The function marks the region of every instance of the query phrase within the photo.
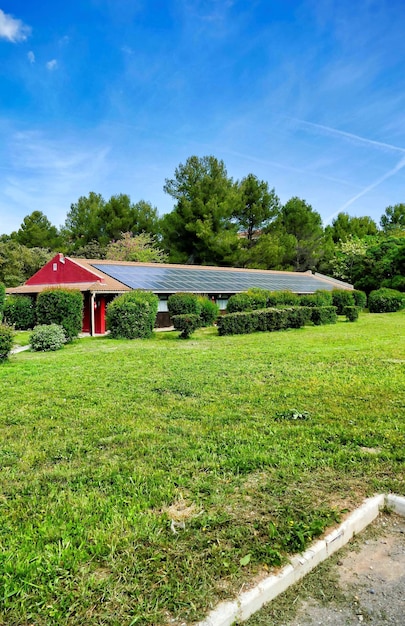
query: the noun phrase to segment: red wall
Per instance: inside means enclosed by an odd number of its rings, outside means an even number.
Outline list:
[[[101,282],[100,277],[66,258],[62,254],[58,254],[35,274],[30,279],[26,281],[25,285],[35,285],[71,283],[90,282]]]

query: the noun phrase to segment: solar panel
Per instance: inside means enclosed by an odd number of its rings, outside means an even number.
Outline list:
[[[160,265],[155,267],[120,265],[104,263],[92,264],[97,269],[133,289],[143,289],[158,293],[192,292],[197,293],[234,293],[246,290],[253,287],[260,287],[271,291],[288,290],[299,293],[312,293],[319,289],[331,290],[336,287],[333,282],[329,283],[311,274],[294,272],[281,274],[264,271],[253,271],[245,270],[241,271],[222,269],[181,268]]]

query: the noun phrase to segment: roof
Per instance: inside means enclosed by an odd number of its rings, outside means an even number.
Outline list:
[[[30,285],[26,284],[20,287],[8,289],[7,293],[38,293],[49,287],[62,287],[75,288],[81,291],[118,293],[135,289],[147,290],[159,294],[170,294],[178,292],[189,292],[207,294],[231,294],[246,290],[252,287],[260,287],[271,291],[290,290],[297,293],[312,293],[319,289],[330,290],[337,288],[353,289],[352,285],[312,272],[293,272],[205,266],[146,263],[105,260],[69,258],[65,260],[82,271],[86,270],[94,276],[95,281],[70,282],[57,284],[36,284],[30,279]]]

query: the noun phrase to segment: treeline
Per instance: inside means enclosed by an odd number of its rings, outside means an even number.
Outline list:
[[[133,203],[127,194],[118,194],[106,200],[99,194],[92,192],[72,204],[62,228],[55,227],[41,211],[35,211],[25,217],[18,231],[0,236],[0,281],[7,286],[15,286],[23,282],[43,265],[57,251],[76,257],[154,262],[167,262],[299,271],[314,270],[353,283],[356,288],[369,292],[383,286],[405,291],[405,204],[386,207],[378,225],[369,217],[352,217],[342,211],[329,226],[323,227],[321,216],[303,199],[294,196],[283,206],[274,189],[251,173],[238,182],[227,175],[225,163],[212,156],[200,157],[193,156],[176,168],[173,178],[166,179],[164,189],[174,200],[174,210],[160,217],[157,208],[143,200]]]

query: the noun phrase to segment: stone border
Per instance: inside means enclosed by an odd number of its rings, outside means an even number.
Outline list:
[[[386,495],[381,494],[367,500],[357,509],[337,528],[330,533],[322,540],[316,542],[302,554],[293,556],[288,564],[278,574],[268,576],[252,589],[242,593],[233,601],[221,603],[202,621],[195,626],[231,626],[237,622],[243,622],[269,602],[303,577],[323,561],[349,542],[352,538],[363,530],[378,517],[380,510],[387,507],[405,518],[405,497],[390,494]]]

